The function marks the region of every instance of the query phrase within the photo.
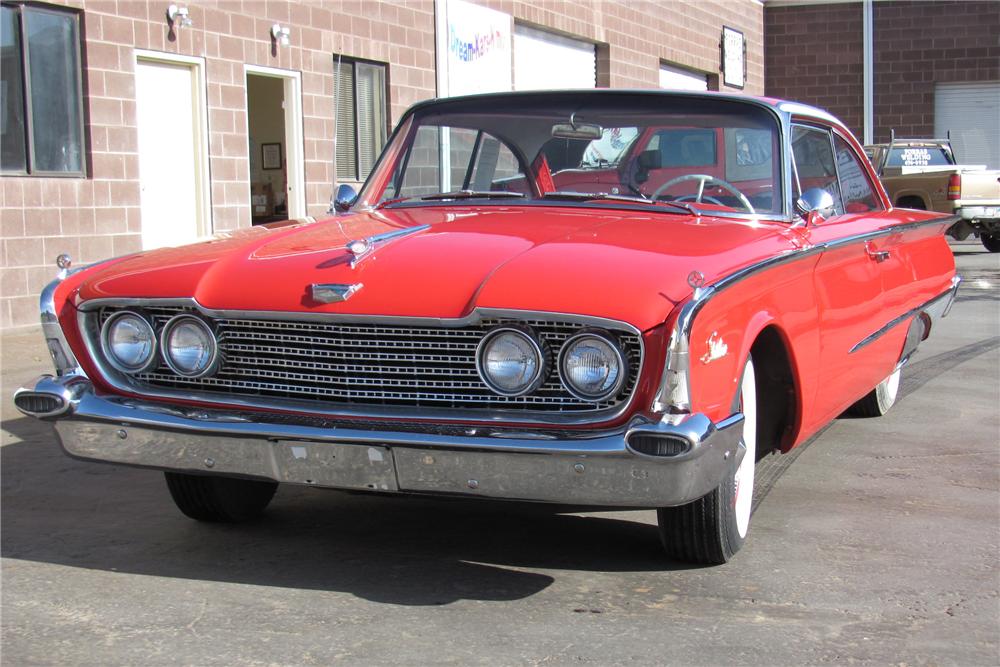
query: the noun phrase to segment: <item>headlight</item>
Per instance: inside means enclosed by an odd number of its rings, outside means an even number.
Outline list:
[[[505,396],[519,396],[531,392],[543,382],[546,358],[541,346],[533,337],[520,329],[502,328],[491,331],[481,342],[477,351],[477,367],[480,377],[495,393]]]
[[[607,399],[619,391],[627,375],[627,367],[625,359],[618,345],[610,335],[596,332],[585,332],[572,337],[563,345],[560,357],[560,374],[563,382],[568,391],[582,400],[598,402]]]
[[[207,324],[199,318],[188,315],[178,315],[167,322],[162,331],[161,341],[164,358],[170,368],[177,374],[188,377],[200,377],[206,375],[215,369],[218,353],[215,336]]]
[[[105,357],[118,370],[128,373],[136,373],[148,369],[155,360],[156,338],[152,327],[145,318],[132,311],[122,311],[114,314],[106,320],[102,327],[101,342]]]

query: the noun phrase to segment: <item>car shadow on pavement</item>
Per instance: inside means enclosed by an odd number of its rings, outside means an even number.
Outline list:
[[[3,429],[22,441],[0,447],[2,490],[0,554],[5,558],[155,576],[346,592],[374,601],[407,605],[441,605],[461,599],[502,601],[526,598],[552,585],[555,576],[532,570],[615,571],[658,571],[690,567],[664,560],[655,525],[627,519],[630,515],[582,516],[565,513],[568,508],[511,502],[356,494],[304,487],[282,486],[262,520],[242,525],[204,524],[187,519],[175,509],[159,472],[76,461],[62,453],[50,425],[26,417],[3,422]]]

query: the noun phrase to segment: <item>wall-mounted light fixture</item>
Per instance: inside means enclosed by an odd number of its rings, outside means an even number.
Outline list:
[[[175,4],[171,4],[168,8],[166,14],[169,23],[174,27],[189,27],[194,24],[192,20],[189,16],[189,9],[185,6],[179,6]]]
[[[287,47],[290,43],[290,31],[288,27],[284,27],[277,23],[272,26],[271,31],[272,39],[276,45]]]

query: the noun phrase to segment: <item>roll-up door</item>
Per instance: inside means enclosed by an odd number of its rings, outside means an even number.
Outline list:
[[[945,137],[950,130],[952,145],[959,163],[973,165],[986,165],[992,169],[1000,169],[1000,82],[977,82],[979,83],[937,84],[935,92],[935,137]]]
[[[707,79],[706,75],[665,64],[661,64],[659,74],[659,87],[663,89],[685,90],[704,91],[708,90]]]
[[[596,86],[596,63],[595,44],[520,25],[516,25],[513,39],[514,61],[514,90],[562,89],[571,88],[592,88]]]

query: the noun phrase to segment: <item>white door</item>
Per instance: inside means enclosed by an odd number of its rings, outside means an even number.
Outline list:
[[[143,249],[179,245],[194,241],[208,232],[204,212],[202,115],[199,108],[198,75],[194,65],[138,59],[136,63],[136,85],[142,242]]]
[[[935,136],[944,138],[950,130],[952,145],[959,163],[970,165],[986,165],[992,169],[1000,169],[1000,82],[978,82],[980,83],[938,84],[935,90]]]
[[[595,44],[520,25],[516,25],[513,39],[514,63],[514,90],[594,88],[596,84],[596,59]]]
[[[661,63],[659,73],[659,87],[663,89],[703,91],[708,91],[707,76],[705,75],[681,68]]]

